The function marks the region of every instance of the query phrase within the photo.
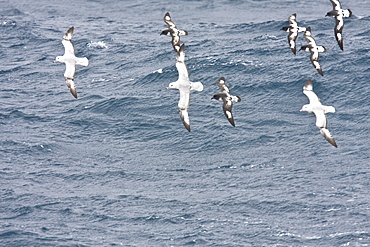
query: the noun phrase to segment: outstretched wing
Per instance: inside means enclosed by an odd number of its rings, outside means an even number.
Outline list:
[[[311,104],[315,104],[313,103],[318,102],[320,101],[318,97],[314,92],[313,89],[312,80],[310,79],[308,80],[307,80],[303,88],[303,93],[308,97],[310,105]]]
[[[337,148],[337,145],[334,139],[327,128],[322,128],[321,127],[320,132],[328,142]]]
[[[311,28],[309,27],[307,27],[305,33],[304,31],[304,36],[306,39],[309,45],[310,44],[312,46],[316,46],[316,43],[314,39],[311,34]]]
[[[296,13],[291,14],[288,18],[288,21],[293,25],[297,25],[296,17]]]
[[[77,91],[75,86],[74,79],[72,78],[65,78],[66,85],[67,85],[72,95],[77,99]]]
[[[176,28],[176,26],[172,20],[171,21],[171,17],[169,13],[170,12],[167,12],[164,17],[164,21],[168,26],[168,27],[172,29],[172,28]]]
[[[181,117],[182,122],[185,127],[189,132],[191,131],[190,128],[190,120],[188,114],[188,110],[186,109],[179,109],[180,119]]]
[[[66,62],[65,65],[66,65],[66,69],[64,75],[65,78],[69,78],[73,79],[75,75],[76,69],[74,64]]]
[[[176,62],[176,67],[178,71],[179,76],[179,80],[189,80],[188,69],[185,63],[185,44],[182,44],[178,52],[177,51]]]
[[[219,87],[221,92],[224,92],[229,93],[229,90],[227,85],[226,84],[226,79],[224,77],[220,77],[217,83],[217,84]]]
[[[294,32],[290,31],[288,36],[287,39],[288,37],[288,42],[291,49],[294,54],[296,54],[296,40],[298,36],[298,32]]]
[[[342,32],[344,24],[343,17],[340,15],[338,15],[334,18],[336,18],[336,24],[334,28],[334,31],[336,39],[341,50],[343,50],[343,45]]]
[[[333,6],[333,10],[340,11],[341,10],[341,6],[339,1],[337,0],[330,0]]]
[[[75,54],[74,49],[74,47],[71,40],[72,40],[73,30],[74,32],[74,28],[73,26],[68,29],[68,31],[64,34],[63,38],[62,43],[65,49],[65,54],[69,55],[67,54],[73,55]]]
[[[181,90],[180,91],[180,98],[178,104],[178,106],[180,117],[186,129],[190,132],[190,122],[188,114],[188,109],[190,102],[190,94],[189,92],[185,92]]]
[[[224,101],[223,108],[224,113],[231,125],[235,127],[235,124],[234,119],[232,113],[232,108],[233,104],[232,101],[227,98],[223,98]]]

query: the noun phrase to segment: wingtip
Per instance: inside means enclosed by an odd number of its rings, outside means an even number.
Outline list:
[[[305,90],[312,91],[313,90],[313,86],[312,81],[313,80],[309,79],[305,82],[303,89]]]
[[[232,114],[230,118],[230,116],[227,116],[227,118],[230,124],[234,127],[235,127],[235,122],[233,117]]]
[[[338,147],[334,139],[331,135],[328,129],[324,128],[320,128],[320,132],[325,139],[331,144],[335,147],[337,148]]]
[[[190,125],[191,124],[187,124],[184,120],[183,123],[184,127],[189,131],[187,132],[191,132]]]
[[[74,26],[72,26],[68,29],[67,33],[73,33],[74,31]]]
[[[229,119],[230,124],[234,127],[236,127],[235,123],[233,119]]]
[[[291,48],[291,49],[294,54],[295,56],[296,54],[296,48]]]
[[[220,81],[223,80],[221,81],[226,81],[225,76],[224,78],[223,76],[219,78],[219,82]]]
[[[168,12],[166,12],[164,16],[165,17],[163,18],[170,17],[170,13]]]
[[[336,148],[338,148],[338,146],[333,138],[327,138],[325,137],[327,141],[331,144]]]
[[[77,92],[78,91],[74,88],[70,88],[70,91],[72,95],[73,95],[75,99],[78,99]]]
[[[342,41],[338,41],[338,44],[341,50],[343,51],[344,49],[343,42]]]

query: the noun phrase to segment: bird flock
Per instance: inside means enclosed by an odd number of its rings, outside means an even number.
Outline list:
[[[289,16],[288,20],[290,24],[281,28],[283,31],[289,32],[288,37],[288,42],[291,50],[296,56],[296,42],[299,32],[304,32],[304,37],[307,41],[306,45],[301,46],[300,50],[310,52],[310,59],[312,64],[319,74],[323,76],[323,72],[318,60],[319,60],[319,53],[328,51],[325,46],[317,45],[315,40],[312,35],[311,27],[298,27],[297,17],[296,13]],[[344,25],[343,17],[352,17],[352,11],[349,9],[344,10],[338,0],[330,0],[333,6],[333,10],[327,12],[326,16],[334,17],[336,19],[336,23],[334,29],[335,37],[339,46],[341,50],[344,50],[343,45],[343,40],[342,33]]]
[[[190,122],[188,113],[188,109],[190,104],[190,91],[203,91],[203,84],[200,82],[190,82],[189,77],[188,69],[185,63],[185,44],[180,44],[180,35],[188,35],[188,32],[183,30],[179,30],[171,19],[171,15],[167,12],[164,17],[164,21],[167,25],[168,29],[162,31],[161,34],[162,35],[172,36],[172,45],[176,53],[176,67],[178,71],[178,81],[170,83],[167,89],[178,89],[180,93],[180,97],[178,105],[179,114],[182,121],[186,129],[190,132]],[[220,93],[215,94],[212,98],[218,100],[223,101],[223,109],[224,113],[231,125],[235,126],[235,122],[232,113],[232,101],[237,102],[241,101],[240,97],[231,95],[227,86],[225,83],[225,78],[221,77],[217,83],[220,89]]]
[[[162,31],[161,34],[172,37],[171,43],[176,55],[175,63],[178,73],[178,80],[170,83],[167,89],[178,89],[180,95],[178,105],[178,109],[181,120],[186,129],[190,132],[190,122],[188,110],[190,103],[190,91],[203,91],[203,84],[200,82],[191,82],[189,78],[189,72],[185,62],[185,43],[181,44],[180,37],[188,35],[187,31],[178,29],[172,20],[170,15],[167,11],[163,19],[168,28]],[[304,32],[304,38],[307,40],[307,44],[301,46],[300,50],[310,52],[310,59],[312,64],[319,74],[323,76],[323,71],[319,63],[319,53],[327,50],[325,46],[317,45],[315,40],[312,36],[312,32],[311,27],[302,27],[298,26],[297,17],[296,12],[288,17],[289,25],[280,28],[288,33],[288,43],[291,50],[295,55],[297,51],[296,42],[300,32]],[[77,90],[74,82],[74,78],[76,71],[76,65],[88,66],[89,62],[86,57],[79,58],[75,56],[75,51],[72,42],[72,36],[75,28],[72,25],[64,35],[62,41],[65,51],[63,56],[57,56],[54,62],[64,63],[66,67],[64,75],[65,82],[72,95],[77,99]],[[304,105],[301,110],[310,113],[314,113],[316,117],[316,125],[326,140],[336,148],[337,144],[327,128],[327,122],[326,113],[334,113],[336,109],[332,106],[326,106],[322,105],[318,97],[313,90],[312,80],[309,78],[303,87],[303,93],[309,98],[309,104]],[[235,127],[235,123],[232,112],[233,102],[241,102],[241,97],[231,95],[225,78],[221,77],[217,82],[220,92],[213,95],[212,99],[223,101],[223,111],[230,124]],[[337,0],[330,0],[333,6],[333,10],[327,12],[326,16],[334,17],[336,20],[334,31],[335,37],[341,50],[343,50],[343,38],[342,33],[344,24],[343,17],[352,17],[352,11],[349,9],[342,9],[340,2]]]
[[[283,31],[289,32],[288,37],[288,43],[292,52],[296,55],[296,42],[299,32],[304,32],[304,37],[307,41],[307,44],[301,46],[300,50],[310,52],[310,60],[313,66],[320,75],[324,76],[322,68],[319,63],[319,53],[328,51],[325,46],[317,45],[315,40],[312,36],[312,32],[311,27],[302,27],[298,26],[297,17],[296,13],[289,16],[288,20],[290,24],[281,28]],[[301,110],[310,113],[314,113],[316,117],[316,125],[326,140],[336,148],[337,144],[327,128],[327,119],[325,114],[329,112],[334,113],[336,109],[332,106],[326,106],[322,105],[319,99],[313,90],[312,80],[310,78],[305,84],[303,88],[303,93],[309,98],[309,104],[304,105]],[[334,17],[337,20],[334,28],[334,35],[341,50],[343,50],[343,38],[342,33],[344,25],[343,17],[352,17],[352,11],[349,9],[342,9],[340,2],[337,0],[330,0],[333,6],[333,10],[327,12],[326,16]]]

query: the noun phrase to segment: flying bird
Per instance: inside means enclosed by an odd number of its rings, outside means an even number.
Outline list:
[[[197,91],[203,91],[203,84],[200,82],[190,82],[189,77],[188,69],[185,63],[185,44],[182,44],[180,47],[176,57],[176,67],[178,71],[178,81],[170,83],[167,89],[178,89],[180,93],[180,96],[178,104],[178,108],[181,119],[186,129],[190,132],[190,122],[188,113],[188,109],[190,104],[190,92],[194,90]]]
[[[334,33],[339,46],[341,49],[342,51],[343,49],[343,40],[342,33],[344,25],[344,21],[343,18],[346,17],[351,17],[352,15],[352,11],[349,9],[345,9],[347,10],[342,9],[340,2],[337,0],[330,0],[333,6],[333,10],[327,12],[326,16],[330,16],[335,18],[336,20],[336,24],[334,28]]]
[[[188,32],[186,31],[177,29],[176,25],[175,24],[171,19],[171,17],[169,13],[167,12],[164,17],[164,22],[168,25],[168,29],[163,30],[161,33],[161,35],[165,35],[173,37],[172,38],[172,45],[174,49],[174,50],[178,52],[180,48],[180,36],[184,35],[188,35]]]
[[[307,45],[303,45],[300,50],[303,50],[308,51],[311,53],[310,58],[312,64],[318,72],[319,74],[323,76],[323,72],[321,67],[318,61],[319,57],[319,52],[326,52],[326,48],[323,46],[317,46],[315,41],[313,37],[311,35],[311,28],[309,27],[307,27],[305,33],[304,31],[304,36],[308,42],[308,44]]]
[[[335,110],[336,109],[332,106],[326,106],[322,105],[317,95],[314,93],[313,88],[312,81],[308,80],[305,84],[303,88],[303,93],[307,96],[309,100],[309,104],[304,105],[300,111],[305,111],[309,113],[314,113],[316,117],[316,126],[319,128],[320,132],[329,143],[336,147],[337,147],[337,145],[334,139],[330,133],[327,127],[327,119],[325,114],[329,112],[334,114]]]
[[[63,56],[57,56],[55,61],[53,62],[58,62],[63,63],[66,65],[66,69],[64,75],[65,81],[72,95],[77,99],[77,92],[74,81],[74,78],[76,70],[76,65],[88,66],[88,60],[86,57],[80,58],[75,56],[74,46],[73,45],[71,41],[74,29],[72,25],[64,35],[63,38],[62,43],[65,49],[65,52]]]
[[[218,85],[220,89],[220,93],[213,95],[212,99],[223,101],[223,109],[224,113],[231,125],[235,127],[235,124],[232,112],[233,103],[231,102],[240,102],[241,98],[238,96],[233,96],[229,93],[229,89],[225,82],[225,79],[226,78],[222,77],[218,80],[217,85]]]
[[[293,14],[288,17],[288,21],[290,22],[290,25],[282,27],[281,30],[283,30],[287,32],[289,32],[288,37],[288,42],[293,53],[296,54],[296,41],[299,32],[303,32],[307,29],[303,27],[299,27],[296,18],[296,13]]]

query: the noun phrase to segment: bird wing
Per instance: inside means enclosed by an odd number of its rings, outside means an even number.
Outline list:
[[[176,67],[178,71],[179,76],[179,80],[189,80],[188,68],[187,67],[185,63],[185,46],[186,45],[182,44],[178,52],[177,51],[176,62]]]
[[[75,75],[76,69],[74,64],[69,62],[66,62],[65,65],[66,65],[66,69],[64,75],[65,78],[68,78],[73,79]]]
[[[180,98],[178,104],[178,106],[180,117],[186,129],[190,132],[190,122],[188,114],[188,108],[190,104],[190,93],[183,90],[180,90]]]
[[[296,54],[296,40],[298,36],[298,32],[296,32],[290,31],[288,36],[287,39],[288,37],[288,42],[291,49],[294,54]]]
[[[333,9],[337,11],[341,10],[341,6],[339,1],[337,0],[330,0],[333,6]]]
[[[294,13],[295,14],[291,14],[288,18],[288,20],[291,24],[296,25],[297,23],[296,18],[296,14]]]
[[[188,110],[186,109],[179,109],[179,114],[183,124],[188,131],[190,132],[190,121],[188,113]]]
[[[217,84],[219,87],[221,92],[224,92],[229,93],[229,90],[227,85],[226,84],[226,79],[223,77],[222,77],[218,80]]]
[[[72,42],[71,42],[74,29],[74,27],[70,27],[67,32],[64,34],[63,38],[62,43],[65,49],[65,54],[69,55],[67,54],[73,55],[75,54],[74,50],[74,46],[73,46]]]
[[[343,45],[342,32],[344,24],[343,17],[340,15],[338,15],[334,18],[336,18],[336,26],[335,24],[334,30],[335,36],[339,46],[343,51]]]
[[[171,21],[171,17],[169,13],[170,12],[167,12],[164,17],[164,21],[168,26],[170,28],[172,29],[177,27],[176,26],[172,20]]]
[[[320,101],[318,97],[313,90],[312,80],[309,79],[305,84],[303,88],[303,93],[308,97],[310,104],[315,104],[315,102],[319,102]]]
[[[317,110],[313,111],[316,117],[316,125],[319,129],[323,128],[327,128],[327,119],[325,114],[323,110]]]
[[[329,143],[336,147],[337,147],[337,145],[334,139],[327,128],[322,128],[321,127],[320,132]]]
[[[232,101],[227,98],[229,97],[224,97],[223,100],[224,101],[223,108],[224,113],[231,125],[235,126],[234,117],[233,119],[232,110],[232,105],[233,107]]]
[[[77,99],[77,92],[73,78],[65,78],[66,85],[67,85],[72,95]]]

